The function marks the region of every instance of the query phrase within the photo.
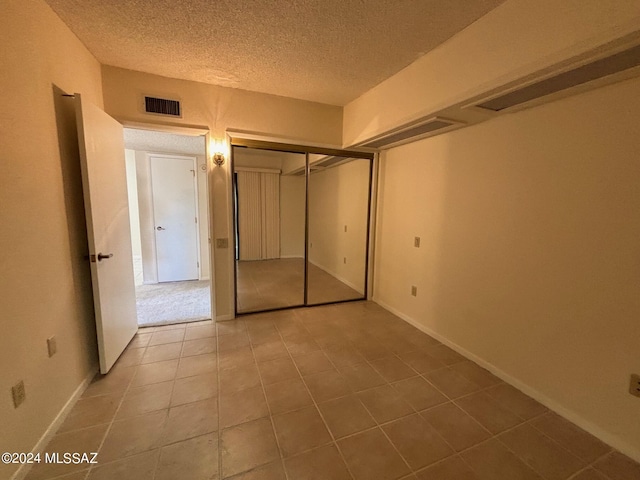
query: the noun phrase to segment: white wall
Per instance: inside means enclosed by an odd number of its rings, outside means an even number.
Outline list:
[[[101,66],[42,0],[2,0],[0,20],[0,95],[4,109],[0,119],[0,180],[0,221],[4,227],[0,232],[0,390],[0,452],[28,452],[33,448],[74,392],[97,367],[97,351],[89,267],[85,256],[88,250],[73,99],[61,95],[82,92],[83,100],[102,107]],[[20,380],[24,380],[27,400],[15,410],[9,389]],[[48,358],[46,338],[56,335],[58,351],[54,357]],[[0,478],[9,479],[18,466],[0,464]]]
[[[354,160],[335,167],[311,174],[309,180],[309,261],[358,291],[364,294],[364,289],[369,192],[369,182],[370,160]]]
[[[452,343],[622,451],[640,460],[639,400],[628,393],[629,374],[640,371],[638,343],[640,336],[640,216],[637,211],[640,204],[640,78],[582,94],[454,132],[390,150],[382,156],[374,300]],[[414,235],[422,238],[420,249],[413,247]],[[418,297],[410,296],[410,285],[418,286]]]

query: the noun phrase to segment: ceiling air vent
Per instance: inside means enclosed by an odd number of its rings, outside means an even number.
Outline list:
[[[179,101],[148,96],[144,96],[144,104],[145,112],[147,113],[177,117],[181,117],[181,106]]]
[[[636,67],[640,66],[640,45],[639,45],[607,57],[596,60],[576,68],[545,79],[475,105],[481,108],[494,111],[500,111],[518,105],[598,79]]]
[[[398,128],[360,144],[358,146],[373,148],[388,148],[431,136],[463,126],[461,122],[449,120],[439,117],[432,117],[432,118]]]

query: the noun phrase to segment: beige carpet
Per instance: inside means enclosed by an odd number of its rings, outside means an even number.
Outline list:
[[[196,281],[170,282],[136,286],[136,299],[138,319],[138,326],[148,326],[190,322],[211,319],[211,309],[209,280]]]

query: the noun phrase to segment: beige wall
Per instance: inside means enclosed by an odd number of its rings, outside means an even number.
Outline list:
[[[351,162],[311,174],[309,180],[309,261],[363,294],[364,289],[369,192],[369,184],[370,160],[353,160]],[[346,256],[347,262],[343,263]]]
[[[639,287],[640,189],[640,79],[634,79],[515,114],[506,115],[486,123],[393,149],[383,154],[376,256],[375,300],[458,347],[616,447],[640,461],[639,400],[628,394],[629,373],[640,371],[640,302]],[[418,297],[410,296],[410,285],[418,285]],[[414,235],[422,238],[420,249],[413,247]]]
[[[174,124],[186,126],[193,125],[208,128],[213,138],[223,138],[227,128],[254,132],[301,141],[330,144],[340,144],[342,132],[342,109],[338,107],[187,81],[171,79],[107,66],[102,67],[105,110],[117,119],[127,122],[161,123],[166,121],[157,117],[141,113],[142,94],[151,94],[181,99],[183,108],[183,118],[175,120]],[[228,161],[226,166],[211,168],[209,182],[211,193],[212,230],[214,238],[228,238],[231,246],[233,238],[231,208],[231,175]],[[231,249],[214,249],[215,275],[215,301],[218,318],[228,318],[233,312],[233,253]]]
[[[4,109],[0,119],[0,179],[0,221],[5,227],[0,232],[0,366],[0,451],[29,452],[76,389],[98,364],[89,269],[84,256],[88,253],[78,152],[72,99],[61,97],[61,92],[80,92],[86,100],[102,106],[101,75],[99,64],[41,0],[4,0],[0,20],[0,95]],[[27,400],[19,409],[14,409],[9,388],[21,379],[25,382]],[[57,336],[58,352],[52,359],[47,356],[46,338],[53,335]],[[15,467],[0,464],[0,478],[9,478]]]
[[[343,145],[352,145],[407,122],[442,111],[480,94],[594,48],[640,29],[640,8],[637,1],[621,0],[507,0],[506,2],[415,62],[345,106]],[[459,109],[452,112],[462,119],[470,120],[474,115]]]

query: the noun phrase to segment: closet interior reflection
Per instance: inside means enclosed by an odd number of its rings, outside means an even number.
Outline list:
[[[309,305],[332,303],[366,298],[372,162],[372,154],[269,144],[265,148],[253,141],[252,146],[232,145],[235,224],[236,294],[236,312],[240,314]]]

